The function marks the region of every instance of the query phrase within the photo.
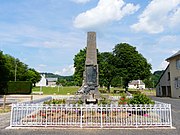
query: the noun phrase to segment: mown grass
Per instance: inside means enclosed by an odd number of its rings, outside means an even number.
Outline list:
[[[60,88],[56,87],[42,87],[43,95],[55,95],[53,94],[60,95],[73,95],[77,92],[80,87],[76,86],[71,86],[73,87],[58,87]],[[124,89],[122,88],[111,88],[110,93],[101,93],[104,94],[108,94],[112,96],[118,96],[123,94],[124,93]],[[147,95],[155,95],[155,90],[141,90],[133,89],[129,89],[128,91],[133,94],[134,94],[138,91]],[[33,90],[35,92],[40,91],[40,87],[34,87]],[[104,88],[98,88],[101,92],[101,90],[106,91],[106,89]],[[119,90],[119,93],[114,93],[114,90]]]
[[[42,87],[43,96],[44,95],[55,95],[53,94],[60,95],[74,95],[77,91],[77,90],[80,88],[75,86],[73,87],[58,87],[60,88],[56,87]],[[40,91],[40,87],[34,87],[33,89],[33,93],[34,92]]]
[[[10,106],[6,106],[5,109],[1,106],[0,107],[0,113],[6,113],[11,111],[11,107]]]

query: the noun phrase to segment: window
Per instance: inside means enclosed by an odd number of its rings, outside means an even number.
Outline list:
[[[180,59],[176,60],[176,68],[179,69],[180,69]]]
[[[176,77],[175,80],[175,88],[178,88],[176,89],[180,88],[180,77]]]
[[[170,72],[168,72],[168,81],[170,81]]]

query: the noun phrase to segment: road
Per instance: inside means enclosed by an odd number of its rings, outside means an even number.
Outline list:
[[[42,128],[36,129],[4,129],[9,126],[10,113],[2,114],[0,114],[0,135],[76,135],[74,134],[81,135],[85,135],[83,134],[90,135],[133,135],[157,135],[155,134],[162,135],[180,135],[180,99],[162,98],[156,97],[152,97],[152,99],[162,102],[168,103],[172,104],[172,110],[173,126],[177,128],[175,129],[51,129]]]

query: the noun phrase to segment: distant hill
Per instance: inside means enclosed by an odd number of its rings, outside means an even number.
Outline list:
[[[45,74],[46,78],[58,78],[58,80],[62,79],[66,79],[68,81],[73,81],[73,76],[62,76],[57,74],[49,73],[39,73],[41,74]]]

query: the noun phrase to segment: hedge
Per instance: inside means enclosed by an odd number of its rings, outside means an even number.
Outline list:
[[[32,90],[32,82],[26,81],[19,81],[13,82],[15,81],[10,81],[9,83],[8,81],[7,87],[8,85],[8,89],[6,93],[7,94],[31,94]]]

